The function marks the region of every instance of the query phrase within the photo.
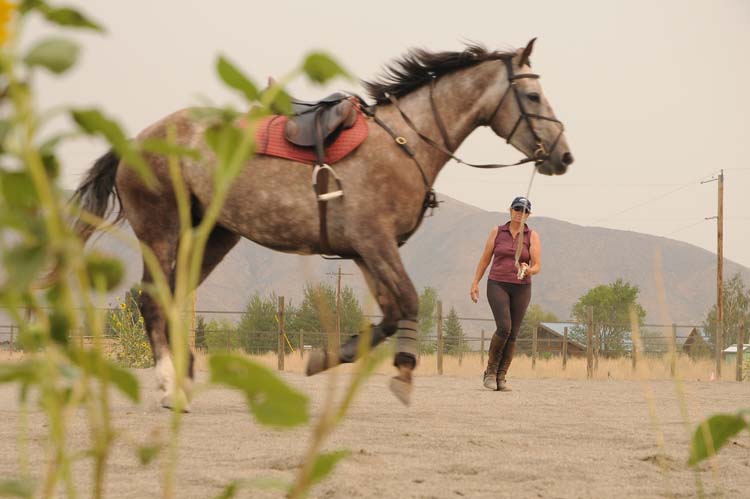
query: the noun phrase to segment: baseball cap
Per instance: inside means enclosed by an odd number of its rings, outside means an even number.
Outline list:
[[[518,207],[524,207],[526,211],[527,212],[531,212],[531,203],[527,198],[520,196],[514,199],[511,204],[511,209]]]

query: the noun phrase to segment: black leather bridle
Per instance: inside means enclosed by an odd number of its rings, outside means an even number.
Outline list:
[[[514,74],[511,57],[503,58],[507,72],[507,77],[509,84],[490,117],[483,125],[489,126],[505,102],[512,88],[519,110],[519,116],[505,142],[510,143],[522,121],[526,123],[534,139],[536,148],[531,156],[510,164],[475,164],[466,162],[456,156],[450,151],[451,145],[447,132],[436,105],[433,96],[435,84],[435,78],[431,79],[429,94],[431,108],[445,145],[441,144],[419,131],[413,122],[401,108],[395,96],[389,94],[387,97],[399,112],[407,125],[424,141],[444,153],[457,162],[471,167],[488,169],[509,167],[531,162],[538,165],[549,159],[564,132],[564,124],[555,118],[527,112],[523,102],[521,93],[516,84],[518,80],[526,78],[538,79],[540,75],[532,73]],[[533,119],[550,121],[560,125],[560,130],[548,151],[533,125]],[[404,139],[393,134],[400,146],[399,138]]]

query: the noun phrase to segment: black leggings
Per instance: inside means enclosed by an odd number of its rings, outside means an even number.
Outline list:
[[[504,344],[508,341],[515,341],[521,326],[522,321],[531,298],[531,284],[518,284],[501,282],[488,279],[487,284],[487,296],[496,324],[496,334],[500,337]]]

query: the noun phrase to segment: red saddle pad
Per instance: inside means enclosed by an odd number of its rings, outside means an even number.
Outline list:
[[[311,164],[316,163],[316,156],[314,148],[301,147],[287,141],[284,136],[285,125],[288,120],[287,116],[269,116],[261,120],[256,131],[256,153],[278,157]],[[332,164],[342,159],[352,152],[367,138],[369,130],[367,121],[361,111],[357,110],[357,119],[351,128],[340,131],[334,142],[326,147],[325,154],[325,160],[326,164]]]

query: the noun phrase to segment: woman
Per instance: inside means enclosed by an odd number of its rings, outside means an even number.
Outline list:
[[[483,253],[479,261],[470,292],[472,300],[477,303],[479,295],[478,285],[490,261],[494,257],[487,284],[487,296],[496,324],[496,330],[490,345],[487,368],[484,373],[484,386],[490,390],[511,391],[506,382],[506,375],[514,354],[516,339],[525,313],[531,299],[531,276],[539,273],[541,266],[541,243],[539,235],[524,224],[531,212],[531,202],[523,197],[516,197],[511,204],[510,209],[511,220],[504,225],[493,228],[486,243]],[[519,233],[522,238],[522,251],[516,259]]]

